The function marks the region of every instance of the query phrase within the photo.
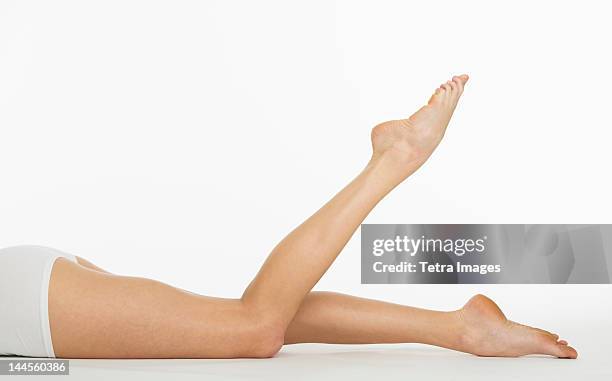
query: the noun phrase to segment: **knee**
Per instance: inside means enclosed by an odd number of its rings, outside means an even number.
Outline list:
[[[275,356],[281,349],[284,343],[285,328],[277,324],[266,322],[262,325],[259,325],[254,333],[252,349],[250,355],[256,358],[270,358]]]
[[[247,339],[248,345],[245,346],[246,352],[244,355],[245,357],[260,358],[270,358],[275,356],[280,350],[284,344],[284,339],[286,327],[282,324],[268,317],[259,317],[256,315],[252,315],[249,322],[250,328],[247,333],[248,337]]]
[[[285,340],[272,337],[264,337],[257,343],[249,355],[249,357],[258,358],[271,358],[275,356],[279,352],[283,345],[284,341]]]

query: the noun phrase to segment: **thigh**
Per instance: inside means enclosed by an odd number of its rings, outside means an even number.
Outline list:
[[[69,358],[212,358],[241,357],[252,351],[254,344],[253,321],[239,300],[206,297],[184,291],[150,279],[120,276],[95,271],[60,257],[56,260],[52,270],[49,288],[49,317],[52,341],[56,357]]]

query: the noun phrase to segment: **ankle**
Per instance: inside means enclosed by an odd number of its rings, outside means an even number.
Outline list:
[[[387,151],[380,154],[373,154],[367,165],[365,170],[371,172],[376,173],[379,179],[391,185],[391,189],[402,182],[414,172],[413,165],[401,159],[392,152]]]
[[[455,350],[463,350],[467,338],[467,330],[463,320],[460,315],[460,311],[451,311],[447,312],[437,311],[428,311],[427,324],[425,329],[421,330],[422,337],[418,338],[417,342],[428,344]]]
[[[467,348],[469,348],[473,341],[473,336],[463,317],[463,310],[458,310],[448,312],[448,313],[452,328],[447,339],[447,348],[463,351]]]

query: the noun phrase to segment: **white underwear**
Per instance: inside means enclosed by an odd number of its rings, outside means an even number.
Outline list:
[[[35,357],[55,357],[51,337],[48,310],[48,295],[50,278],[53,265],[57,258],[62,257],[77,262],[76,257],[51,248],[39,246],[17,246],[0,249],[0,355],[11,355]]]

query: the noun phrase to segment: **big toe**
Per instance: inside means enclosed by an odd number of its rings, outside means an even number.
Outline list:
[[[469,79],[469,76],[467,74],[463,74],[455,77],[459,79],[465,84]]]
[[[455,105],[462,93],[463,93],[464,87],[468,79],[468,75],[462,74],[464,75],[457,76],[453,76],[451,81],[447,82],[451,85],[452,89],[451,97]]]
[[[544,353],[561,358],[576,359],[578,355],[576,350],[572,347],[564,343],[553,341],[548,341],[545,345],[543,349]]]
[[[577,351],[572,347],[568,345],[558,344],[557,345],[560,355],[557,357],[564,358],[575,359],[579,356],[578,355]]]

